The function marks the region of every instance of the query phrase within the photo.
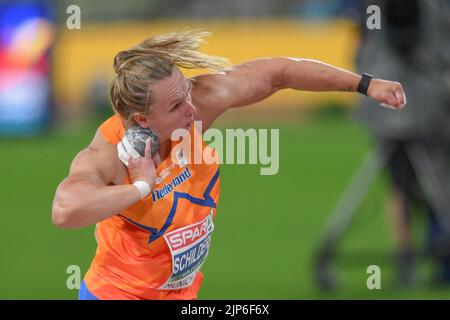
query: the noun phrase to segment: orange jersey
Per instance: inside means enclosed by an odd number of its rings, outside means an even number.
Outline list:
[[[200,269],[207,256],[214,226],[213,222],[220,193],[219,164],[188,164],[183,156],[182,152],[175,152],[177,160],[169,156],[156,168],[157,178],[154,189],[150,195],[127,209],[97,224],[96,235],[98,245],[95,257],[85,277],[86,286],[94,296],[100,299],[196,299],[203,277]],[[103,123],[99,129],[105,139],[112,144],[118,144],[126,131],[119,116],[115,115]],[[202,153],[208,148],[193,124],[190,132],[191,138],[200,139],[199,147],[193,143],[192,148],[200,148]],[[181,150],[181,142],[172,142],[172,151]],[[123,184],[132,184],[128,175]]]

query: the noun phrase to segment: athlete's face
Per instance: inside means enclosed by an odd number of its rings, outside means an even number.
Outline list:
[[[173,131],[179,128],[183,128],[189,130],[193,122],[196,109],[191,100],[191,84],[181,73],[177,68],[174,68],[172,75],[153,84],[151,88],[155,101],[151,111],[148,114],[135,116],[135,119],[141,127],[150,127],[157,134],[161,142],[169,140]]]

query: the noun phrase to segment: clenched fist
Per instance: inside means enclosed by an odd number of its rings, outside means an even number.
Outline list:
[[[389,81],[380,79],[373,79],[370,83],[368,88],[367,95],[368,96],[380,103],[381,106],[394,109],[402,109],[406,104],[406,97],[402,85],[398,82]]]

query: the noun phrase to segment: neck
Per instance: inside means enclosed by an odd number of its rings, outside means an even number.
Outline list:
[[[165,159],[170,155],[171,147],[171,140],[167,140],[165,141],[160,143],[159,150],[158,149],[159,158],[160,158],[158,162],[155,158],[155,165],[157,166]]]

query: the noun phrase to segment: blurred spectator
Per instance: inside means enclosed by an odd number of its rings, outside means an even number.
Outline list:
[[[381,30],[368,30],[366,26],[365,15],[361,16],[362,41],[358,54],[358,66],[361,72],[371,73],[378,78],[389,78],[401,82],[406,92],[408,104],[403,112],[395,112],[385,109],[376,108],[370,100],[362,98],[359,113],[360,118],[370,131],[385,157],[392,184],[390,207],[392,214],[395,240],[398,252],[397,256],[399,280],[405,285],[413,284],[413,262],[410,218],[412,205],[422,203],[429,215],[429,226],[428,247],[437,261],[439,266],[438,281],[450,284],[450,244],[449,240],[450,206],[450,172],[449,168],[450,142],[450,99],[448,77],[450,66],[450,2],[445,0],[430,1],[422,0],[411,0],[407,2],[400,0],[371,0],[366,2],[360,12],[365,13],[368,5],[378,5],[381,9]]]

